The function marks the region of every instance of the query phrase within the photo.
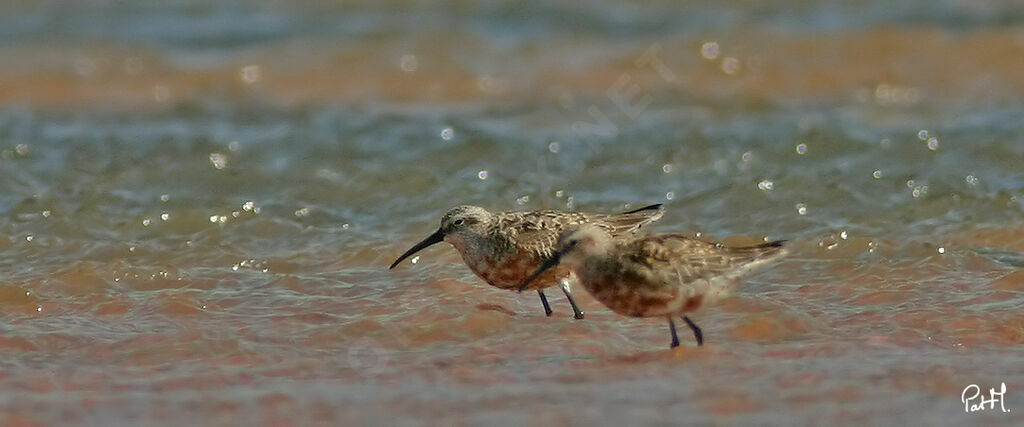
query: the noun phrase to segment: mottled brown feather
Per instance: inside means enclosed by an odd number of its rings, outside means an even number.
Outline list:
[[[497,218],[492,227],[490,233],[496,241],[501,241],[513,252],[526,252],[538,258],[546,258],[552,256],[556,248],[558,237],[565,230],[581,224],[588,223],[595,225],[607,232],[615,238],[622,237],[634,233],[642,227],[661,218],[664,213],[663,207],[659,204],[646,207],[632,211],[615,214],[595,214],[579,212],[565,212],[548,210],[540,211],[495,213]]]
[[[782,240],[753,246],[731,247],[699,240],[680,234],[664,234],[645,236],[624,244],[618,252],[623,259],[623,265],[639,264],[652,271],[666,272],[677,275],[677,280],[686,283],[706,278],[725,275],[757,260],[771,257],[782,252]]]

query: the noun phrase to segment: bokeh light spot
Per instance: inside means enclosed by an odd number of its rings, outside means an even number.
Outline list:
[[[717,42],[712,41],[703,43],[700,51],[703,58],[710,60],[717,59],[720,53],[720,48]]]

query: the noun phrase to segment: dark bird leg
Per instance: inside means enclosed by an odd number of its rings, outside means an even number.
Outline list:
[[[674,321],[671,315],[667,316],[670,326],[672,340],[670,345],[670,349],[678,347],[680,345],[675,326]]]
[[[703,342],[703,337],[701,328],[697,326],[694,322],[690,320],[687,316],[683,315],[682,318],[688,325],[693,331],[697,342],[698,346],[701,346]]]
[[[574,312],[574,319],[583,319],[586,313],[580,309],[573,297],[571,293],[570,286],[568,279],[562,279],[561,284],[562,289],[566,297],[571,305]]]
[[[550,316],[552,315],[552,311],[544,293],[543,294],[543,290],[538,289],[538,294],[542,302],[545,312],[546,316]]]

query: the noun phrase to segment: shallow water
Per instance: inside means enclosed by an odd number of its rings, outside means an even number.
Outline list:
[[[416,3],[323,5],[318,2],[32,3],[0,2],[0,291],[0,407],[5,424],[371,424],[574,424],[677,423],[728,424],[1019,424],[1024,401],[1024,9],[1017,2],[862,2],[855,4],[779,1],[703,4],[595,2],[586,10],[561,2]],[[455,204],[472,203],[496,210],[547,208],[615,211],[661,201],[669,210],[651,230],[791,240],[791,257],[749,279],[733,297],[696,316],[707,345],[669,350],[665,320],[620,318],[577,289],[588,318],[577,322],[558,291],[548,291],[556,315],[545,318],[536,297],[490,289],[465,268],[452,248],[439,244],[390,272],[386,265],[436,228],[440,214]],[[996,388],[1003,381],[1006,409],[965,414],[960,392],[969,384]]]

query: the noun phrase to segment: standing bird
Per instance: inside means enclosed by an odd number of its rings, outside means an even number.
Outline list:
[[[495,288],[523,291],[519,284],[546,260],[554,255],[556,239],[566,228],[588,223],[611,238],[630,235],[643,226],[659,219],[664,213],[662,205],[657,204],[618,214],[600,214],[546,210],[539,211],[491,213],[477,206],[458,206],[451,209],[442,217],[439,229],[400,256],[390,267],[391,270],[403,260],[424,248],[443,241],[450,243],[461,255],[467,266],[478,276]],[[556,268],[536,280],[531,289],[537,289],[547,317],[553,313],[542,289],[560,281],[563,291],[572,306],[576,320],[585,317],[572,296],[568,280],[570,273],[567,268]]]
[[[679,345],[673,317],[680,316],[693,331],[698,345],[703,345],[703,335],[701,329],[685,315],[719,299],[738,284],[741,276],[784,256],[783,240],[751,246],[731,247],[702,241],[678,234],[663,234],[615,240],[604,230],[586,224],[564,232],[560,235],[556,252],[538,270],[522,283],[519,289],[523,290],[549,269],[558,266],[568,266],[575,274],[581,284],[599,301],[613,311],[623,316],[642,317],[666,316],[671,329],[671,349]]]

